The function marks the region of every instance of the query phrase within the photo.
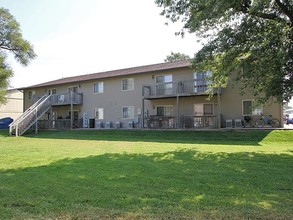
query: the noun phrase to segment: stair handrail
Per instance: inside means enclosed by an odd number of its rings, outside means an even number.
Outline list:
[[[15,131],[17,137],[19,133],[18,129],[19,124],[23,122],[27,119],[27,117],[33,114],[37,114],[38,112],[39,107],[43,105],[51,96],[52,95],[44,95],[36,102],[31,106],[15,121],[10,125],[10,132],[9,130],[10,136],[13,130],[13,127],[15,127]],[[27,127],[23,132],[28,129]],[[28,124],[29,126],[29,123]]]
[[[46,96],[47,98],[47,95],[42,96],[40,99],[39,99],[32,105],[19,117],[14,121],[12,121],[14,122],[10,124],[10,126],[14,126],[14,124],[16,124],[20,121],[30,112],[31,112],[31,110],[35,108]]]

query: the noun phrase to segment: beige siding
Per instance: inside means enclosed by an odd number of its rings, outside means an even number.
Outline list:
[[[0,118],[9,117],[13,118],[14,120],[20,116],[23,112],[23,93],[17,90],[8,90],[7,93],[6,97],[7,99],[7,103],[0,105]]]
[[[245,94],[241,96],[239,90],[237,90],[237,87],[233,87],[231,83],[229,83],[227,87],[227,88],[222,89],[221,102],[221,109],[223,121],[227,119],[233,119],[231,120],[239,119],[243,119],[244,117],[243,112],[243,108],[242,104],[244,100],[254,100],[254,96],[247,90]],[[283,113],[282,106],[281,104],[272,102],[267,104],[263,105],[263,114],[267,116],[268,115],[272,115],[273,118],[277,118],[282,124],[283,122]],[[252,125],[254,125],[254,121],[261,117],[258,115],[252,115]]]
[[[79,93],[83,93],[83,104],[75,106],[73,108],[79,112],[80,120],[86,112],[89,119],[95,118],[94,109],[100,108],[104,108],[104,117],[103,122],[110,121],[114,124],[118,121],[122,122],[123,127],[127,127],[128,121],[133,121],[137,122],[139,117],[139,110],[142,114],[142,85],[147,84],[154,84],[156,76],[172,74],[172,80],[174,81],[193,80],[193,75],[194,71],[188,68],[182,68],[173,70],[145,73],[141,73],[132,75],[111,77],[89,81],[83,81],[69,84],[38,88],[34,89],[36,96],[41,96],[47,93],[49,89],[56,89],[58,94],[67,93],[70,86],[78,86]],[[222,116],[222,122],[223,126],[226,119],[243,119],[242,108],[242,100],[253,99],[251,95],[247,94],[243,96],[239,95],[239,91],[235,88],[228,86],[227,88],[223,89],[220,98],[220,103],[218,103],[218,98],[216,94],[211,100],[207,100],[208,96],[201,96],[179,97],[179,113],[177,110],[177,101],[176,97],[163,99],[147,100],[144,101],[145,107],[149,115],[156,115],[156,106],[165,105],[173,106],[173,116],[182,115],[194,116],[194,104],[199,104],[209,103],[213,104],[215,116],[220,112]],[[264,114],[271,114],[282,122],[282,106],[279,104],[273,104],[270,106],[264,106]],[[134,118],[128,119],[122,119],[122,108],[125,106],[134,106]],[[133,78],[134,80],[134,90],[128,91],[122,91],[122,79]],[[70,110],[70,106],[64,106],[60,107],[53,107],[51,111],[57,112],[57,116],[67,117]],[[104,88],[104,93],[94,94],[93,85],[98,82],[103,82]],[[25,90],[25,100],[24,105],[26,110],[32,103],[32,100],[28,100],[28,92],[32,90]],[[44,118],[45,120],[48,116],[46,114]]]

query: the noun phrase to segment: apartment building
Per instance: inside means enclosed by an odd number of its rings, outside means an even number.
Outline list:
[[[230,84],[225,88],[210,88],[212,74],[210,71],[198,73],[192,68],[189,61],[177,61],[175,62],[163,63],[116,70],[64,78],[20,89],[24,91],[24,107],[27,111],[24,117],[28,118],[29,126],[35,124],[40,128],[98,128],[102,129],[113,128],[137,128],[154,129],[158,128],[165,129],[169,128],[186,129],[232,127],[253,126],[254,120],[260,117],[260,114],[271,115],[282,122],[282,105],[275,103],[265,106],[256,106],[252,95],[248,92],[241,97],[239,90]],[[209,94],[213,92],[213,96],[209,98]]]

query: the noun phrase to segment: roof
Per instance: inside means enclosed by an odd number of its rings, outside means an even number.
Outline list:
[[[70,83],[84,81],[99,79],[111,77],[128,75],[145,73],[157,71],[167,70],[171,69],[182,68],[191,66],[191,62],[187,60],[184,60],[180,61],[176,61],[172,62],[155,64],[136,67],[121,69],[109,71],[95,73],[89,74],[70,77],[63,78],[47,82],[31,86],[22,88],[18,88],[21,89],[25,89],[41,87],[57,85]]]

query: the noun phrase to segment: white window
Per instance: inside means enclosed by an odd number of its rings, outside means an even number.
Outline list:
[[[173,94],[173,88],[172,75],[163,75],[159,76],[156,76],[156,94],[159,95],[169,95]]]
[[[172,106],[166,105],[168,106],[157,106],[156,108],[158,117],[159,116],[173,116],[173,106]]]
[[[122,82],[122,90],[125,91],[134,90],[134,78],[129,78],[127,79],[123,79]]]
[[[214,109],[213,104],[205,103],[201,103],[197,104],[194,104],[194,115],[197,116],[204,116],[213,115],[214,113]]]
[[[32,99],[35,94],[35,91],[33,90],[31,91],[29,91],[28,94],[28,99]]]
[[[72,90],[74,93],[78,93],[78,86],[70,86],[72,87],[68,87],[69,94]]]
[[[260,115],[263,111],[262,107],[260,105],[256,105],[258,104],[253,100],[243,100],[242,103],[242,114],[245,115]]]
[[[48,91],[48,95],[53,94],[57,94],[57,89],[49,89]]]
[[[132,106],[124,106],[126,107],[122,107],[122,118],[125,119],[133,119],[134,117],[134,107]]]
[[[93,92],[96,94],[105,92],[104,91],[104,83],[102,82],[96,82],[98,83],[94,83],[93,88]]]
[[[172,75],[160,75],[162,76],[157,76],[156,79],[156,83],[168,83],[172,82]]]
[[[104,119],[104,109],[102,108],[97,108],[95,109],[94,110],[94,114],[96,119]]]

